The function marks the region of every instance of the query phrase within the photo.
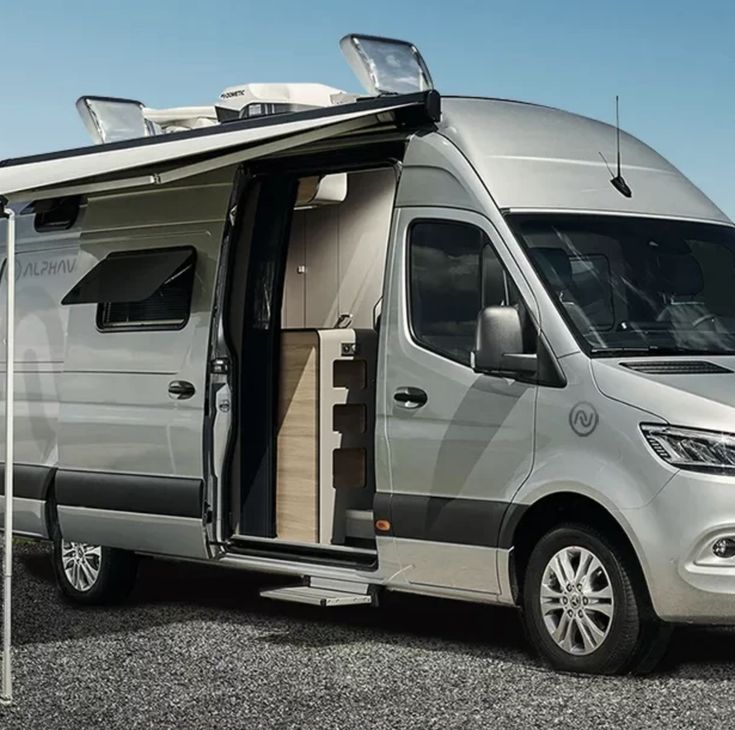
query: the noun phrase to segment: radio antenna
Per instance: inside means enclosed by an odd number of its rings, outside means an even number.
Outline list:
[[[623,177],[622,172],[621,150],[620,133],[619,108],[619,96],[616,95],[615,100],[616,122],[616,156],[617,160],[616,175],[610,181],[614,188],[625,197],[632,198],[632,191]]]

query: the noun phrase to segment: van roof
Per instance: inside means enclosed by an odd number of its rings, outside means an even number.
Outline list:
[[[616,159],[616,128],[600,121],[551,107],[510,100],[462,97],[443,97],[439,131],[457,145],[477,171],[500,208],[579,210],[661,216],[730,222],[727,216],[670,163],[653,149],[630,134],[621,131],[621,153],[623,174],[633,193],[631,198],[626,198],[611,185]]]

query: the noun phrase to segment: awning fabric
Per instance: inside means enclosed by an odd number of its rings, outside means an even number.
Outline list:
[[[171,247],[173,248],[133,251],[112,253],[102,260],[75,285],[62,300],[63,305],[94,303],[122,303],[143,301],[153,295],[163,284],[188,263],[194,263],[195,251],[192,247]]]
[[[430,120],[438,117],[438,96],[435,91],[426,93],[383,97],[322,109],[234,122],[203,129],[94,146],[57,153],[0,162],[0,194],[11,200],[38,200],[72,192],[81,193],[114,188],[118,182],[137,176],[137,185],[162,183],[217,166],[218,161],[223,166],[334,136],[369,130],[395,127],[402,121]]]

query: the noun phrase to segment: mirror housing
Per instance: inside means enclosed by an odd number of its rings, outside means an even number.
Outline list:
[[[536,354],[523,354],[522,326],[518,310],[512,306],[492,306],[483,309],[478,315],[475,348],[472,354],[472,367],[476,372],[494,374],[529,375],[537,373],[538,360]]]

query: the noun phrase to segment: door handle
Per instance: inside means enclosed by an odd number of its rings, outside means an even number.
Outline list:
[[[421,407],[427,403],[428,399],[426,392],[419,388],[413,387],[401,387],[395,391],[393,398],[395,402],[402,407],[409,409],[415,409]]]
[[[195,388],[193,384],[187,381],[179,380],[174,380],[169,383],[168,390],[169,396],[173,399],[182,400],[191,398],[195,393]]]

